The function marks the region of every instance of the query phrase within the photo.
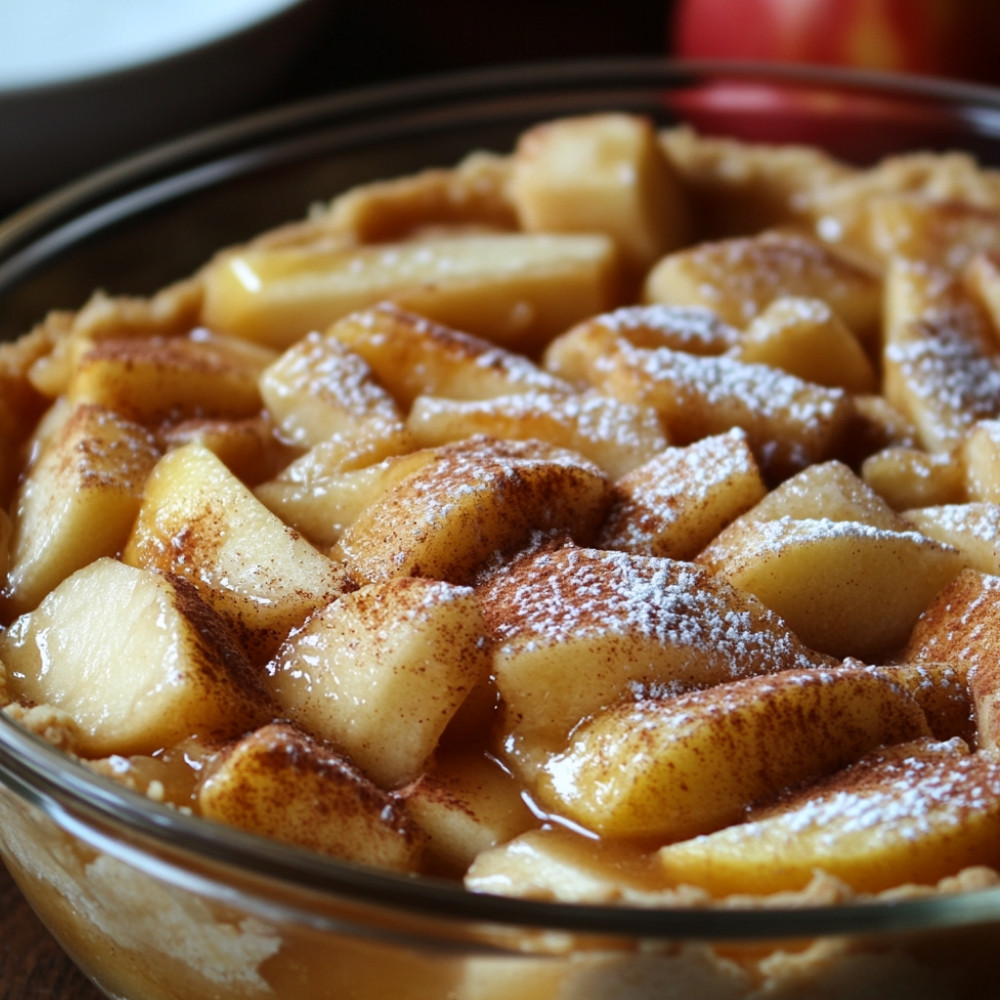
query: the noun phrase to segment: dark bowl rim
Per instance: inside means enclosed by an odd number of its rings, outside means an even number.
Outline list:
[[[971,892],[825,906],[795,906],[736,909],[573,904],[476,894],[441,880],[388,873],[331,859],[176,811],[95,773],[0,713],[0,781],[22,798],[62,820],[71,815],[85,824],[118,828],[154,849],[194,861],[208,861],[282,889],[363,903],[382,910],[511,929],[553,930],[645,940],[756,940],[938,929],[1000,920],[1000,886]],[[56,190],[0,222],[0,296],[32,262],[32,248],[84,215],[99,210],[109,200],[155,190],[157,197],[174,198],[173,176],[204,166],[206,156],[238,158],[243,148],[294,137],[320,125],[348,125],[381,113],[408,115],[429,108],[457,106],[582,86],[673,87],[714,80],[794,84],[956,104],[1000,114],[1000,89],[938,79],[772,63],[703,61],[650,57],[589,59],[491,67],[373,85],[281,106],[208,128],[129,157]],[[229,175],[210,171],[190,183],[211,184]]]

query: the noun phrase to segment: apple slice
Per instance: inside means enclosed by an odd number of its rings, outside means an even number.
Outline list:
[[[538,441],[504,441],[478,435],[434,450],[434,459],[401,480],[374,501],[345,529],[332,553],[344,559],[350,576],[360,585],[400,576],[425,576],[460,584],[469,584],[486,568],[546,535],[562,534],[585,542],[594,536],[606,512],[610,485],[601,470],[579,454]]]
[[[141,503],[146,480],[161,454],[150,432],[100,406],[80,404],[72,408],[53,434],[44,441],[22,479],[15,500],[9,569],[5,590],[9,608],[16,614],[30,610],[63,579],[100,556],[117,556],[126,541]]]
[[[525,802],[520,784],[494,760],[483,754],[454,753],[438,755],[433,767],[399,792],[411,815],[428,835],[427,855],[442,873],[460,877],[483,851],[492,849],[536,825],[538,821]]]
[[[82,355],[70,379],[66,395],[75,402],[101,405],[137,422],[149,425],[190,417],[249,417],[259,412],[262,404],[257,382],[262,371],[275,359],[274,351],[199,328],[186,337],[144,337],[100,340]]]
[[[741,525],[738,533],[730,529],[697,557],[698,561],[758,599],[782,618],[809,645],[836,657],[853,656],[869,660],[890,654],[907,639],[921,612],[965,566],[959,551],[914,531],[890,530],[855,521],[837,521],[825,518],[785,518]]]
[[[6,666],[10,693],[22,702],[52,705],[69,713],[81,727],[80,752],[87,756],[150,754],[192,735],[216,738],[230,737],[268,718],[273,710],[262,686],[221,619],[202,601],[194,587],[184,579],[128,566],[105,556],[73,574],[53,590],[36,609],[18,618],[0,637],[0,659]]]
[[[701,243],[667,255],[647,274],[643,294],[646,302],[712,308],[724,322],[743,329],[777,297],[792,296],[819,299],[827,303],[833,311],[863,343],[871,343],[881,316],[881,282],[873,275],[817,240],[803,234],[772,230],[753,236]]]
[[[529,232],[588,232],[609,234],[633,269],[644,271],[662,255],[682,245],[688,237],[690,222],[688,201],[671,164],[660,147],[652,121],[637,115],[607,112],[565,118],[544,123],[521,133],[513,158],[510,192],[522,228]]]
[[[845,668],[830,670],[786,671],[770,676],[754,677],[667,699],[649,699],[608,709],[576,729],[567,750],[548,759],[535,789],[544,806],[605,837],[654,837],[665,843],[707,833],[739,821],[749,806],[775,797],[788,788],[832,772],[881,745],[931,734],[924,714],[914,699],[898,686],[865,669]]]
[[[377,381],[367,363],[335,337],[314,333],[309,334],[288,349],[262,372],[259,381],[261,397],[284,436],[294,444],[309,447],[331,439],[346,440],[386,437],[400,434],[403,416],[391,395]]]
[[[617,479],[658,454],[667,444],[658,415],[652,408],[625,403],[611,397],[594,393],[548,392],[510,395],[480,400],[457,400],[433,396],[420,396],[414,401],[407,420],[407,427],[419,447],[433,447],[480,434],[508,440],[537,439],[578,452],[601,468],[611,479]]]
[[[398,800],[379,789],[333,749],[283,722],[264,726],[230,745],[213,764],[198,793],[198,808],[203,816],[271,838],[374,867],[399,871],[415,871],[423,848],[423,837]]]
[[[136,522],[123,553],[123,560],[131,565],[154,568],[184,576],[193,582],[206,601],[228,620],[253,656],[269,656],[292,627],[345,590],[342,569],[269,511],[214,453],[195,441],[167,453],[151,472]]]
[[[921,615],[899,657],[899,661],[923,663],[933,661],[962,663],[968,669],[968,682],[974,704],[978,748],[1000,758],[1000,577],[965,568],[936,598]]]
[[[385,788],[396,788],[418,777],[436,749],[440,736],[471,690],[488,681],[491,659],[482,639],[485,628],[473,590],[423,578],[403,577],[364,587],[317,611],[283,643],[269,666],[267,683],[278,704],[299,727],[345,752],[374,782]]]
[[[257,246],[220,254],[204,272],[205,295],[202,321],[210,328],[283,350],[312,330],[321,330],[350,313],[389,300],[419,315],[529,353],[537,353],[549,339],[585,317],[615,306],[619,296],[619,262],[614,242],[604,234],[542,234],[516,232],[435,235],[415,240],[357,246]]]
[[[729,432],[704,438],[685,447],[667,447],[640,466],[622,476],[613,484],[612,505],[599,538],[599,547],[650,555],[692,560],[728,524],[763,500],[767,491],[760,470],[742,430],[735,428]]]
[[[530,760],[536,753],[563,749],[573,727],[612,705],[658,694],[707,687],[742,677],[794,668],[830,666],[835,662],[806,648],[773,613],[756,600],[690,563],[609,551],[569,547],[527,555],[499,572],[479,588],[484,615],[495,641],[494,671],[512,741],[509,749],[520,769],[530,771]]]
[[[749,821],[661,848],[658,858],[664,874],[676,882],[697,885],[717,896],[745,893],[763,894],[804,889],[818,869],[830,874],[860,893],[876,893],[905,883],[931,885],[972,865],[1000,865],[1000,767],[983,756],[969,753],[960,740],[943,743],[919,741],[872,754],[851,767],[788,797],[777,805],[751,813]]]
[[[505,349],[486,339],[431,321],[422,315],[381,302],[373,308],[352,313],[332,325],[326,335],[340,341],[367,363],[378,380],[405,411],[419,395],[430,395],[455,399],[480,400],[525,393],[532,394],[569,391],[570,386],[559,378],[541,369],[526,357]]]

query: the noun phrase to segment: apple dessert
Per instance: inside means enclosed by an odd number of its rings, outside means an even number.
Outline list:
[[[358,864],[462,880],[470,891],[574,902],[748,906],[953,892],[1000,882],[1000,178],[961,153],[915,153],[855,167],[813,149],[714,138],[621,112],[548,121],[521,134],[514,147],[343,192],[302,219],[220,251],[198,271],[145,299],[96,293],[79,311],[56,311],[0,352],[0,557],[3,561],[2,693],[8,714],[102,774],[175,808]]]

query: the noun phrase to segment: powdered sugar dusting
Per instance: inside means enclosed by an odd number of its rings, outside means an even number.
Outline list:
[[[523,647],[525,643],[548,646],[592,636],[642,637],[664,646],[687,651],[694,661],[712,664],[704,673],[719,671],[733,679],[753,673],[811,666],[827,661],[802,645],[779,619],[750,596],[741,593],[689,562],[598,550],[566,548],[533,556],[493,579],[483,600],[488,620],[499,642]]]

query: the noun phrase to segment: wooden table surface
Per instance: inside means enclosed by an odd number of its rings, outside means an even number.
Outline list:
[[[34,914],[4,868],[0,863],[0,1000],[102,1000],[103,994],[80,973]]]

